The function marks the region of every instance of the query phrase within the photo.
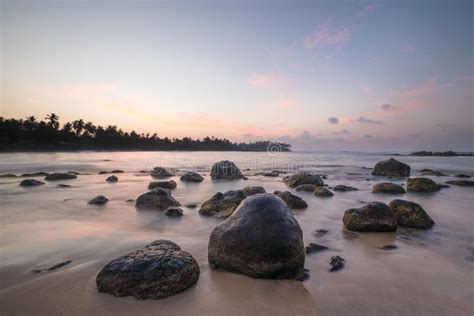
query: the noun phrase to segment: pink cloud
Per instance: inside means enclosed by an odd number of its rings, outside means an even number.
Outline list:
[[[411,102],[398,105],[383,104],[380,109],[373,112],[372,115],[379,117],[385,117],[399,115],[408,112],[414,112],[426,109],[434,105],[433,102],[426,100]]]
[[[402,85],[399,89],[392,92],[393,96],[401,98],[413,98],[425,96],[430,96],[437,92],[440,88],[437,77],[433,77],[417,85],[412,86]]]
[[[108,93],[114,91],[119,87],[115,84],[93,84],[91,85],[72,85],[56,87],[42,87],[38,90],[42,95],[53,98],[82,98],[94,96],[99,94]]]
[[[249,83],[253,86],[259,88],[274,88],[281,85],[286,81],[285,78],[278,73],[267,73],[259,74],[255,73],[250,76]]]
[[[306,37],[304,41],[304,47],[309,48],[322,47],[343,44],[349,42],[351,38],[352,29],[349,27],[333,27],[331,24],[327,23],[326,24],[319,26],[317,30],[312,34]]]

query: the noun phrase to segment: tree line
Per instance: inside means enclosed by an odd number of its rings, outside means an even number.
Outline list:
[[[261,141],[246,143],[234,143],[224,138],[206,137],[202,139],[193,139],[189,137],[179,138],[161,138],[156,134],[139,134],[134,131],[126,132],[114,125],[110,125],[106,127],[87,122],[82,119],[67,122],[60,126],[58,115],[53,113],[46,115],[45,120],[39,120],[34,116],[29,116],[24,119],[7,119],[0,117],[0,151],[31,150],[148,150],[152,151],[177,150],[216,151],[266,151],[270,147],[277,147],[282,151],[290,151],[291,145],[284,143],[275,143],[268,141]]]

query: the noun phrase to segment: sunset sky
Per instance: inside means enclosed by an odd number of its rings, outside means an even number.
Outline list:
[[[58,114],[62,123],[79,118],[102,125],[116,125],[127,131],[154,132],[163,137],[208,136],[225,137],[235,141],[266,139],[290,142],[296,150],[474,150],[474,105],[473,1],[336,1],[191,1],[161,2],[155,1],[103,2],[81,1],[2,1],[0,17],[1,37],[1,116],[21,118],[31,114],[41,118],[51,112]]]

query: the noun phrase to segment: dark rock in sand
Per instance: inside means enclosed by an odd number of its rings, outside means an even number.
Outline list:
[[[226,160],[225,160],[213,164],[210,175],[212,179],[216,180],[221,179],[225,179],[229,180],[236,179],[243,179],[244,177],[239,169],[235,164],[234,162]]]
[[[14,174],[2,174],[1,173],[0,178],[15,178],[18,177]]]
[[[194,172],[188,172],[186,173],[180,177],[180,180],[186,182],[202,182],[204,179],[205,178],[198,173]]]
[[[45,183],[41,181],[33,179],[25,179],[21,181],[19,185],[24,187],[28,187],[44,185]]]
[[[202,204],[199,213],[206,216],[224,217],[224,218],[229,216],[236,210],[239,205],[246,197],[243,190],[233,190],[223,193],[219,192],[214,195],[209,199]]]
[[[428,178],[424,178],[420,177],[418,178],[408,178],[407,181],[407,191],[412,192],[435,192],[440,191],[440,187],[432,180]]]
[[[325,187],[321,186],[317,186],[319,187],[316,187],[313,193],[315,196],[322,197],[331,197],[335,194]]]
[[[137,208],[151,209],[155,209],[163,211],[164,210],[171,206],[181,206],[181,204],[171,196],[171,194],[169,190],[162,188],[155,188],[146,193],[143,194],[138,197],[135,204]]]
[[[177,183],[173,180],[169,180],[167,181],[154,181],[149,183],[148,188],[148,189],[161,188],[172,190],[176,188],[177,187]]]
[[[246,197],[251,196],[257,194],[266,193],[265,189],[261,186],[248,186],[243,189],[243,191]]]
[[[353,191],[357,191],[359,189],[350,186],[342,185],[337,185],[332,188],[334,191],[343,192]]]
[[[170,217],[179,217],[183,216],[183,212],[181,208],[177,207],[170,207],[166,209],[165,214],[166,215]]]
[[[96,279],[96,283],[98,291],[107,293],[117,296],[132,296],[138,299],[162,299],[174,295],[183,291],[194,285],[198,280],[200,271],[199,266],[195,259],[188,253],[184,251],[175,243],[167,240],[157,240],[141,249],[132,252],[126,255],[109,262],[99,273]]]
[[[391,157],[390,159],[378,162],[374,167],[372,171],[372,175],[382,176],[403,177],[408,177],[410,174],[410,166],[397,160]]]
[[[295,279],[302,280],[304,276],[304,263],[305,259],[304,246],[302,238],[302,230],[283,200],[272,194],[258,194],[245,199],[232,216],[227,219],[213,230],[210,237],[208,249],[208,259],[211,267],[245,275],[256,278]]]
[[[344,268],[345,264],[345,259],[339,256],[332,256],[331,259],[330,263],[331,267],[329,271],[330,272],[336,272]]]
[[[328,247],[319,244],[313,243],[309,243],[305,248],[305,249],[306,254],[310,254],[313,253],[318,252],[329,249]]]
[[[471,178],[471,176],[470,175],[462,174],[457,174],[453,177],[462,178]]]
[[[50,181],[65,180],[72,179],[76,179],[77,177],[77,175],[76,174],[68,173],[52,173],[45,177],[45,180]]]
[[[322,186],[325,184],[324,183],[320,176],[304,172],[284,177],[283,181],[290,187],[293,188],[303,184],[312,184],[316,186]]]
[[[386,250],[394,250],[399,248],[395,245],[393,245],[389,244],[391,245],[386,245],[382,247],[379,247],[379,249]]]
[[[360,208],[354,208],[346,210],[343,218],[343,222],[347,229],[354,231],[367,232],[389,232],[397,230],[397,221],[393,212],[386,204],[379,202],[372,202]]]
[[[296,187],[295,190],[296,191],[301,192],[299,191],[310,192],[314,192],[315,190],[318,186],[317,186],[313,184],[303,184]]]
[[[419,204],[412,202],[404,200],[398,199],[390,201],[389,206],[394,214],[399,226],[404,227],[414,228],[421,229],[427,229],[431,228],[434,224],[434,222],[426,212]]]
[[[113,175],[111,176],[110,176],[105,180],[108,182],[116,182],[118,181],[118,177],[117,177]]]
[[[88,202],[88,204],[101,205],[102,205],[108,202],[108,200],[105,196],[101,195],[98,196],[92,199]]]
[[[473,187],[474,185],[474,181],[468,180],[454,180],[450,181],[445,182],[452,185],[468,187]]]
[[[157,178],[164,178],[173,176],[173,174],[166,169],[161,167],[155,167],[151,172],[150,176]]]
[[[308,204],[300,197],[295,195],[288,191],[275,191],[272,193],[280,197],[287,205],[290,209],[304,209],[308,207]]]
[[[406,192],[405,188],[398,184],[389,182],[382,182],[384,183],[379,183],[375,184],[372,188],[372,193],[378,193],[397,194],[401,194],[406,193]]]

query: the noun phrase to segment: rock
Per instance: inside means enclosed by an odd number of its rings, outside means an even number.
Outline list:
[[[108,200],[105,196],[101,195],[100,195],[96,197],[90,200],[89,200],[88,204],[101,205],[102,205],[108,202]]]
[[[235,164],[234,162],[226,160],[225,160],[213,164],[210,175],[212,179],[216,180],[221,179],[229,179],[227,180],[236,179],[240,179],[244,178],[244,177],[239,169]]]
[[[101,175],[110,173],[107,171],[100,171],[98,174]]]
[[[316,237],[321,237],[327,234],[328,232],[329,234],[329,230],[323,229],[318,229],[314,231],[313,234]]]
[[[75,174],[76,175],[80,175],[80,173],[76,171],[68,171],[67,173]]]
[[[162,188],[172,190],[176,188],[177,187],[177,183],[173,180],[169,180],[167,181],[154,181],[149,183],[148,188],[149,189]]]
[[[411,156],[432,156],[447,157],[464,156],[468,156],[472,155],[470,153],[464,154],[459,154],[455,152],[451,151],[440,152],[422,151],[418,151],[420,152],[415,152],[408,154]]]
[[[331,259],[330,263],[331,267],[329,271],[330,272],[336,272],[344,268],[345,264],[345,259],[339,256],[332,256]]]
[[[423,169],[421,170],[420,171],[421,175],[426,176],[447,176],[447,175],[440,171],[433,170],[429,169]]]
[[[347,229],[354,231],[367,232],[389,232],[397,230],[397,221],[391,209],[386,204],[379,202],[372,202],[360,208],[354,208],[346,210],[343,218],[343,222]]]
[[[199,173],[193,172],[188,172],[186,173],[180,177],[180,180],[186,182],[201,182],[205,179]]]
[[[184,251],[176,244],[168,240],[157,240],[141,249],[132,252],[110,262],[97,274],[96,283],[98,291],[111,294],[115,296],[132,296],[138,299],[162,299],[179,293],[187,289],[195,284],[199,278],[200,270],[199,266],[194,258],[188,253]]]
[[[408,178],[407,181],[407,191],[412,192],[433,192],[440,191],[440,187],[432,180],[428,178],[424,178],[420,177],[418,178]]]
[[[15,178],[18,177],[14,174],[2,174],[1,173],[0,178]]]
[[[28,187],[44,185],[45,183],[41,181],[33,179],[25,179],[21,181],[19,185],[24,187]]]
[[[395,245],[388,244],[390,245],[386,245],[382,247],[379,247],[379,249],[386,250],[394,250],[399,248]]]
[[[450,185],[444,184],[438,184],[439,188],[441,189],[446,188],[450,188]]]
[[[316,185],[312,184],[303,184],[296,187],[295,190],[299,192],[301,191],[310,192],[314,192],[317,187]]]
[[[135,202],[135,200],[133,199],[128,199],[125,201],[130,203],[131,202]]]
[[[48,176],[49,174],[50,173],[39,171],[41,172],[28,173],[22,174],[21,177],[31,177],[44,176]]]
[[[243,191],[246,197],[251,196],[257,194],[266,193],[265,189],[261,186],[248,186],[243,189]]]
[[[319,187],[316,187],[313,194],[316,196],[321,197],[330,197],[334,195],[334,193],[330,191],[330,190],[325,187],[321,186],[317,186]]]
[[[387,182],[382,182],[384,183],[379,183],[375,184],[372,188],[372,193],[380,193],[397,194],[401,194],[406,193],[406,191],[404,187],[395,183]]]
[[[206,216],[224,217],[224,218],[229,216],[236,210],[239,205],[246,197],[243,190],[233,190],[223,193],[219,192],[214,195],[209,199],[202,204],[199,213]]]
[[[57,184],[57,187],[64,188],[70,188],[73,186],[66,184]]]
[[[151,176],[157,178],[164,178],[173,176],[174,175],[167,170],[167,169],[160,167],[155,167],[151,172]]]
[[[189,208],[194,208],[198,207],[198,204],[194,203],[189,203],[191,204],[187,204],[186,207]]]
[[[114,174],[117,173],[124,173],[124,171],[122,170],[117,169],[110,172]]]
[[[399,226],[412,228],[423,229],[427,229],[431,228],[434,224],[434,222],[426,212],[419,204],[412,202],[404,200],[398,199],[390,201],[389,206],[394,214]]]
[[[295,195],[288,191],[274,191],[273,195],[274,194],[280,197],[287,205],[290,209],[304,209],[308,207],[308,204],[300,197]]]
[[[320,176],[304,172],[284,177],[283,180],[289,187],[294,188],[300,185],[305,184],[312,184],[316,186],[322,186],[325,184],[324,183]]]
[[[245,199],[232,216],[216,227],[211,234],[208,247],[208,259],[211,267],[245,275],[256,278],[289,279],[303,280],[305,254],[301,228],[283,200],[274,195],[265,193],[252,196]]]
[[[471,176],[470,175],[462,174],[457,174],[453,177],[462,178],[471,178]]]
[[[474,185],[474,181],[468,180],[454,180],[450,181],[445,182],[452,185],[468,187],[473,187]]]
[[[165,214],[166,215],[172,217],[179,217],[183,216],[183,212],[181,208],[177,207],[170,207],[166,209]]]
[[[117,177],[113,175],[111,176],[110,176],[105,180],[108,182],[116,182],[118,181],[118,177]]]
[[[273,170],[270,172],[265,172],[261,173],[262,176],[269,177],[278,177],[280,173],[281,172],[275,171],[277,170]]]
[[[335,191],[342,192],[354,191],[356,191],[359,189],[350,186],[342,185],[337,185],[333,187],[334,192]]]
[[[45,177],[45,180],[50,181],[65,180],[72,179],[76,179],[77,177],[77,175],[76,174],[68,173],[52,173]]]
[[[329,249],[328,247],[319,244],[313,243],[309,243],[305,248],[305,250],[306,254],[310,254],[316,252],[318,252]]]
[[[171,196],[171,194],[169,190],[162,188],[154,188],[148,192],[141,195],[137,198],[135,206],[138,208],[153,209],[161,210],[162,211],[166,209],[171,206],[181,206],[181,204]]]
[[[53,265],[47,268],[39,269],[35,269],[30,272],[36,273],[40,273],[44,271],[53,271],[71,263],[73,261],[70,259],[63,261]]]
[[[404,177],[410,176],[410,166],[397,160],[391,157],[390,159],[378,162],[377,162],[372,171],[372,175],[381,176]]]

